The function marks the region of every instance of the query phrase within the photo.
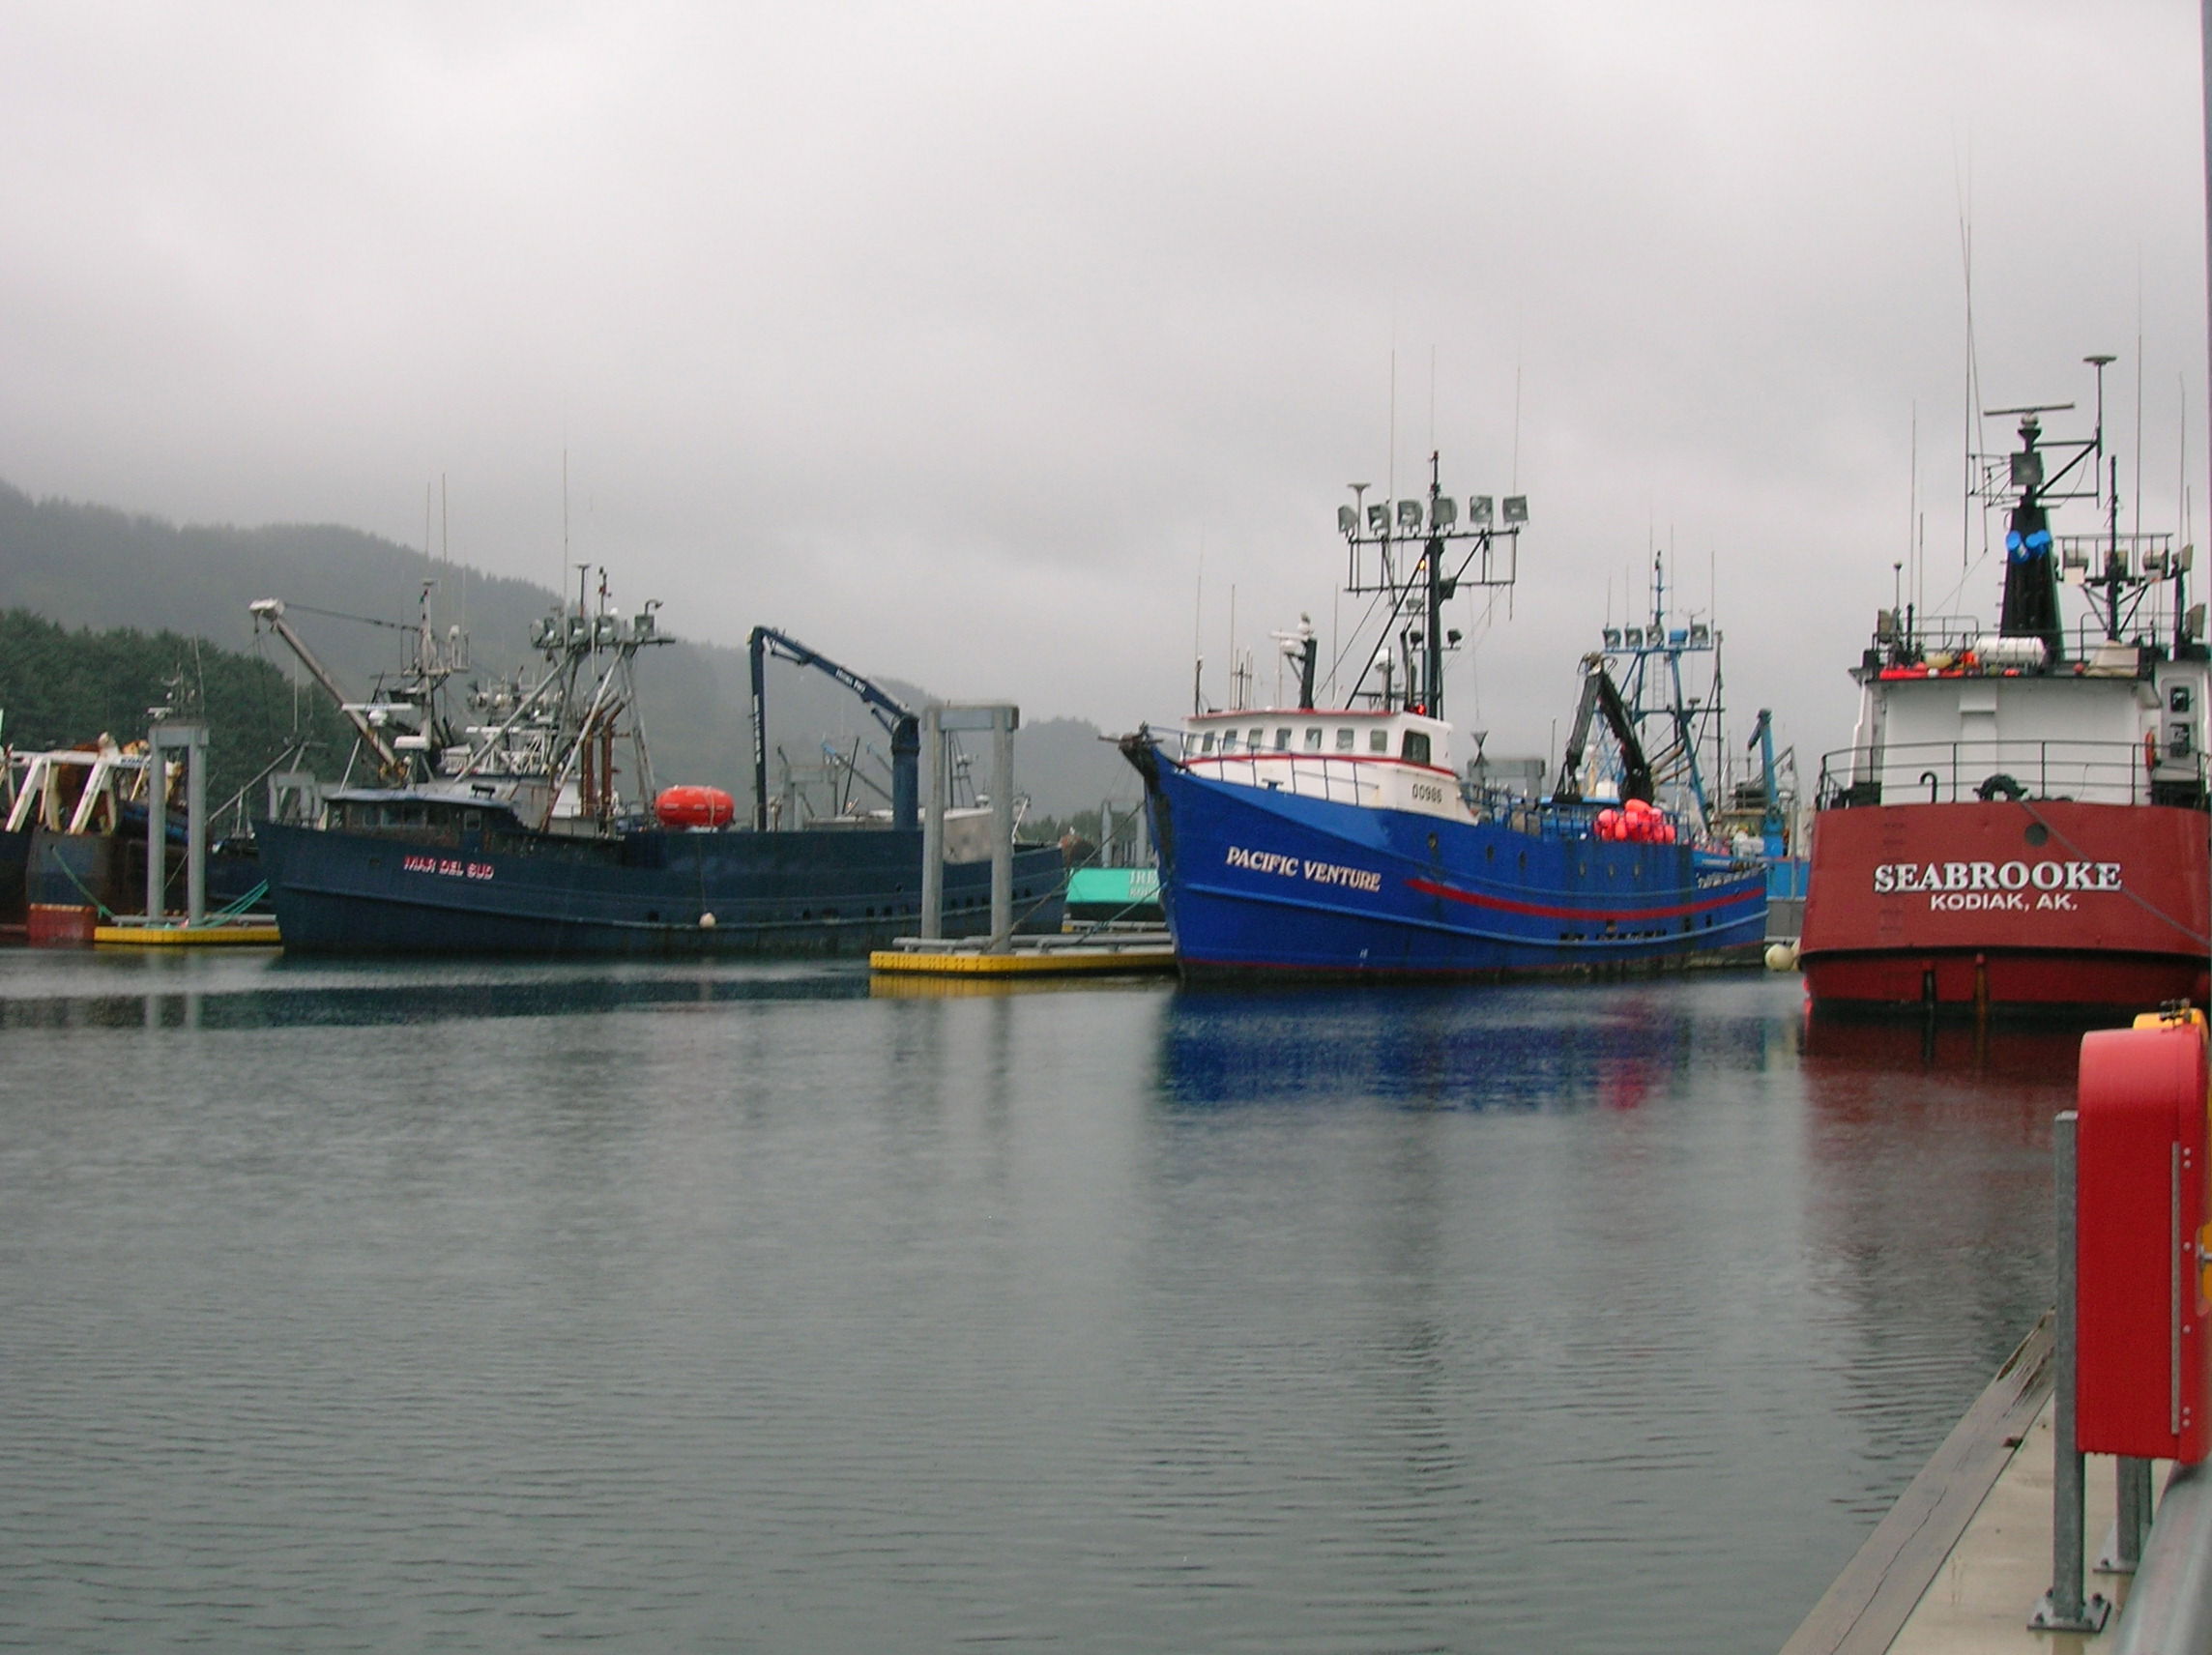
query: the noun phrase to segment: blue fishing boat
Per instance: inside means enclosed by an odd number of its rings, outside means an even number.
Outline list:
[[[1653,806],[1651,771],[1602,654],[1586,658],[1582,697],[1557,787],[1548,798],[1516,795],[1463,779],[1451,766],[1452,726],[1441,717],[1443,655],[1460,638],[1443,625],[1443,605],[1462,587],[1511,585],[1526,503],[1509,498],[1496,525],[1489,497],[1471,498],[1463,528],[1456,500],[1441,492],[1434,460],[1428,499],[1354,504],[1339,510],[1356,593],[1381,593],[1391,633],[1345,708],[1316,708],[1311,629],[1289,645],[1299,664],[1296,707],[1197,711],[1171,742],[1142,729],[1121,746],[1144,779],[1159,860],[1163,908],[1186,976],[1263,973],[1339,977],[1495,977],[1644,971],[1757,957],[1765,937],[1765,882],[1760,868],[1692,841],[1671,811]],[[1606,797],[1584,798],[1584,756],[1597,722],[1619,756]]]

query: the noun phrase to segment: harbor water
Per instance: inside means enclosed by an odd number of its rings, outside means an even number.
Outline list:
[[[1746,973],[1640,984],[1372,992],[1181,990],[1159,982],[1013,993],[885,992],[844,966],[340,965],[15,951],[0,958],[0,1637],[6,1648],[807,1650],[1764,1651],[1782,1642],[2049,1299],[2049,1118],[2070,1102],[2074,1036],[1808,1023],[1797,979]]]

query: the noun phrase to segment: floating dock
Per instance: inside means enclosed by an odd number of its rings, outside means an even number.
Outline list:
[[[2051,1581],[2053,1454],[2052,1326],[2048,1316],[2023,1344],[1897,1502],[1783,1650],[1782,1655],[2052,1655],[2116,1645],[2117,1620],[2102,1636],[2030,1630],[2029,1615]],[[2115,1460],[2096,1453],[2086,1457],[2084,1530],[2098,1560],[2087,1586],[2118,1611],[2126,1604],[2133,1578],[2106,1562],[2115,1549]],[[2154,1473],[2161,1484],[2171,1467],[2161,1461]]]
[[[173,923],[150,924],[139,918],[118,918],[114,923],[95,925],[90,939],[95,945],[176,948],[217,946],[281,946],[281,936],[273,918],[265,915],[248,915],[233,920],[204,922],[197,925]]]
[[[1165,927],[1128,927],[1098,931],[1015,937],[1004,950],[992,951],[987,939],[897,939],[891,948],[871,952],[870,967],[875,973],[925,976],[1019,978],[1088,974],[1168,973],[1176,970],[1175,948]]]

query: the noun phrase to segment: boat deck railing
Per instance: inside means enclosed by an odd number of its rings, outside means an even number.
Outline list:
[[[1235,784],[1284,791],[1301,797],[1358,805],[1376,805],[1383,790],[1373,777],[1373,762],[1365,755],[1275,750],[1252,755],[1208,755],[1195,763],[1183,761],[1198,774]],[[1597,799],[1568,803],[1531,798],[1528,793],[1460,781],[1458,793],[1472,816],[1539,838],[1575,840],[1590,838],[1596,815],[1613,801]]]
[[[1195,773],[1237,785],[1276,789],[1302,797],[1358,805],[1377,803],[1381,787],[1373,778],[1372,763],[1365,755],[1317,753],[1281,749],[1251,754],[1212,755],[1184,762]]]
[[[1822,756],[1817,802],[1821,809],[1861,805],[2030,798],[2108,803],[2204,805],[2206,795],[2204,759],[2199,753],[2155,750],[2136,741],[1994,739],[1884,744],[1838,749]]]

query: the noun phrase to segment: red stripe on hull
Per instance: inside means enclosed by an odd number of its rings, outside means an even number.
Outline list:
[[[2149,1006],[2175,998],[2205,998],[2208,916],[2207,817],[2196,810],[2046,800],[1831,808],[1817,819],[1800,958],[1815,1002],[1913,1006],[1925,1002],[1930,973],[1939,1004]]]
[[[1528,915],[1599,923],[1611,921],[1628,925],[1662,919],[1680,918],[1719,909],[1745,900],[1739,891],[1689,903],[1642,907],[1574,908],[1538,904],[1477,893],[1419,877],[1407,880],[1408,886],[1425,894],[1470,906]]]

